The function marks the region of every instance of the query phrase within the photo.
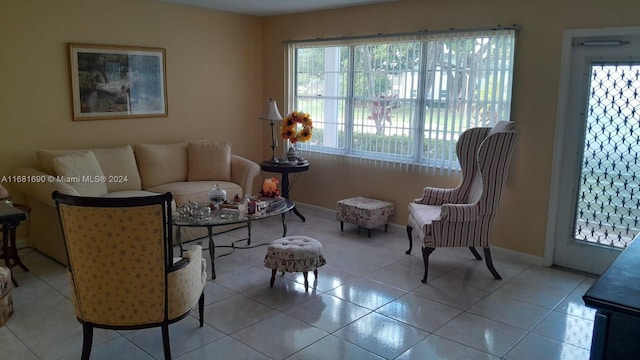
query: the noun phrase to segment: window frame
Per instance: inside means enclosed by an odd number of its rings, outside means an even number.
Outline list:
[[[504,76],[496,77],[507,84],[501,84],[500,93],[507,97],[500,101],[492,100],[490,105],[499,106],[503,102],[501,111],[507,114],[506,118],[495,118],[484,126],[490,126],[501,120],[510,120],[511,105],[515,67],[516,40],[519,26],[435,32],[364,36],[348,38],[320,39],[285,42],[285,52],[288,62],[285,70],[287,90],[286,105],[291,110],[310,112],[299,107],[300,99],[314,99],[343,101],[344,105],[334,122],[338,128],[344,126],[344,143],[331,146],[304,143],[297,143],[297,149],[309,153],[329,154],[392,164],[398,163],[426,168],[442,168],[452,170],[460,170],[455,151],[455,144],[460,134],[465,130],[474,126],[467,120],[467,124],[460,124],[457,130],[448,128],[456,126],[455,122],[465,121],[448,118],[448,113],[443,120],[438,116],[435,120],[437,126],[445,122],[444,130],[434,129],[434,117],[427,118],[427,112],[433,112],[433,107],[428,108],[427,104],[433,105],[433,99],[428,99],[427,78],[426,74],[431,70],[425,60],[429,55],[429,44],[439,37],[460,33],[458,40],[470,36],[475,41],[482,39],[481,34],[501,33],[502,38],[487,36],[488,41],[502,41],[505,36],[510,43],[504,44],[500,51],[510,54],[504,56],[505,68],[483,69],[482,71],[505,72]],[[355,102],[368,99],[364,97],[360,99],[355,96],[356,60],[356,47],[371,45],[396,45],[404,42],[415,42],[420,44],[420,63],[418,69],[413,69],[418,79],[417,94],[395,100],[409,106],[409,121],[412,126],[401,129],[410,132],[406,141],[407,153],[397,154],[369,149],[358,149],[354,147],[354,134],[359,134],[356,130]],[[322,48],[326,49],[331,47],[346,47],[349,52],[347,56],[348,62],[346,94],[334,96],[298,94],[299,76],[298,60],[299,50],[310,48]],[[428,132],[444,133],[442,141],[447,143],[441,147],[444,155],[440,158],[425,156],[426,130],[429,125]],[[483,86],[498,87],[489,83],[497,78],[493,77],[485,77]],[[447,107],[456,105],[457,101],[446,101]],[[468,106],[471,101],[464,98],[463,105]],[[340,130],[336,130],[335,138],[339,138]],[[429,143],[438,142],[438,135]],[[339,74],[342,70],[341,65],[337,64]],[[382,146],[387,137],[382,135]],[[330,72],[323,68],[322,75]],[[337,121],[342,115],[344,122]],[[440,70],[440,77],[444,74],[444,70]]]

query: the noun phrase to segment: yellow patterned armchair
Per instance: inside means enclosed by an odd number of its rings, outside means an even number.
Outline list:
[[[180,258],[173,258],[171,222],[171,194],[130,198],[97,198],[72,196],[54,192],[52,196],[56,204],[62,228],[68,262],[68,273],[74,295],[73,301],[77,318],[83,326],[83,339],[82,359],[89,359],[92,345],[93,328],[120,329],[136,329],[160,326],[162,330],[165,359],[171,359],[168,325],[185,317],[198,305],[200,326],[203,326],[204,287],[206,282],[206,265],[200,245],[193,246]]]

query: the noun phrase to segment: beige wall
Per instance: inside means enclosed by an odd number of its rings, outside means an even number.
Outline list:
[[[258,161],[262,156],[260,147],[253,144],[262,141],[261,123],[257,119],[263,104],[261,84],[262,69],[261,18],[241,16],[148,0],[23,0],[3,1],[0,12],[0,126],[0,177],[9,175],[19,167],[35,164],[35,150],[41,148],[75,148],[98,147],[135,143],[184,141],[201,139],[228,140],[233,143],[233,152]],[[72,115],[67,46],[69,42],[157,47],[166,48],[167,91],[169,116],[162,118],[86,121],[72,121]]]
[[[521,135],[503,199],[493,244],[537,256],[543,256],[556,114],[561,42],[564,29],[628,26],[639,25],[640,3],[636,0],[552,0],[532,1],[510,0],[401,0],[394,3],[261,19],[169,4],[150,0],[9,0],[3,2],[0,14],[0,170],[0,176],[8,175],[18,167],[35,164],[35,150],[41,148],[82,148],[148,142],[169,142],[207,138],[230,140],[234,145],[234,152],[257,161],[270,157],[268,125],[255,122],[267,97],[275,97],[283,112],[283,40],[413,31],[427,29],[467,28],[516,23],[522,27],[518,40],[512,115]],[[68,42],[164,47],[167,53],[167,83],[169,118],[72,122],[67,46]],[[457,182],[456,178],[378,169],[329,158],[313,159],[310,171],[302,174],[292,192],[294,200],[332,209],[338,199],[356,195],[368,195],[394,201],[397,209],[394,223],[406,225],[406,203],[419,195],[423,186],[450,186]]]
[[[496,225],[493,241],[494,245],[537,256],[544,255],[550,183],[559,79],[560,58],[563,30],[574,28],[618,27],[639,25],[640,2],[636,0],[544,0],[540,1],[502,0],[479,1],[473,0],[402,0],[394,3],[268,18],[265,23],[264,46],[265,58],[264,93],[276,97],[280,104],[283,99],[283,40],[416,31],[426,29],[470,28],[487,26],[516,24],[521,26],[517,44],[512,119],[516,122],[520,136]],[[336,200],[349,196],[367,194],[395,202],[397,211],[393,222],[404,225],[407,217],[406,203],[419,195],[425,185],[454,185],[458,179],[438,177],[352,165],[325,157],[312,162],[310,171],[301,175],[298,186],[292,190],[292,197],[297,200],[327,208],[334,208]]]

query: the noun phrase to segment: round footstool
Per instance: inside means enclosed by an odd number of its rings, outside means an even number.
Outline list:
[[[308,272],[312,270],[317,280],[318,275],[317,268],[327,264],[322,254],[322,244],[318,241],[312,238],[304,236],[288,236],[272,241],[268,247],[264,262],[265,267],[272,269],[272,274],[269,286],[273,287],[275,279],[276,272],[303,272],[305,288],[308,292]]]

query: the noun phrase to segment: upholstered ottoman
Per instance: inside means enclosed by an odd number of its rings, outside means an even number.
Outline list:
[[[387,233],[389,220],[394,215],[394,204],[390,202],[366,197],[359,196],[338,201],[336,215],[341,227],[342,232],[344,227],[344,222],[348,222],[367,229],[369,239],[371,236],[371,229],[384,225]]]
[[[12,293],[11,294],[13,285],[11,278],[11,273],[9,268],[4,267],[0,267],[0,327],[6,323],[13,312]]]
[[[304,279],[305,291],[308,291],[308,272],[313,271],[317,280],[318,275],[318,268],[326,264],[326,262],[322,254],[322,244],[318,241],[312,238],[304,236],[288,236],[272,241],[268,247],[264,262],[265,267],[272,269],[272,274],[270,282],[270,287],[274,286],[275,276],[277,271],[286,272],[303,272]]]

